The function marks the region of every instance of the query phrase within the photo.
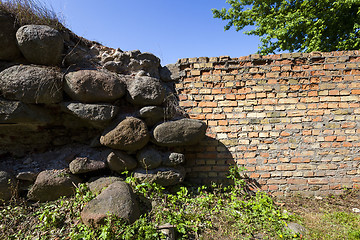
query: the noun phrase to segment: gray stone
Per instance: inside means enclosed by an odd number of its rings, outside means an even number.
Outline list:
[[[77,117],[88,122],[93,125],[102,127],[116,116],[119,110],[120,109],[116,106],[108,104],[93,104],[75,103],[71,103],[67,102],[62,104],[64,107],[66,112],[68,112]]]
[[[12,197],[16,195],[16,182],[14,177],[9,173],[4,171],[0,171],[0,203],[3,201],[9,201]]]
[[[107,163],[109,168],[113,171],[118,172],[116,173],[121,173],[127,170],[131,170],[137,167],[137,161],[131,156],[123,152],[114,150],[114,151],[109,154],[107,158]]]
[[[179,65],[177,64],[168,64],[160,69],[160,76],[161,80],[165,82],[176,81],[180,80],[180,78],[185,76],[185,72],[184,71],[180,71]]]
[[[69,165],[69,170],[70,168],[71,173],[75,174],[79,174],[84,173],[98,171],[106,168],[105,162],[101,161],[93,160],[86,157],[78,157],[72,161],[71,162]]]
[[[163,167],[155,169],[148,170],[144,169],[138,169],[134,170],[134,177],[140,180],[141,181],[146,181],[151,183],[154,182],[160,185],[164,186],[168,186],[175,185],[182,182],[184,180],[186,171],[183,167],[180,166],[172,168],[168,167]]]
[[[153,141],[156,145],[163,146],[171,147],[176,146],[182,146],[193,145],[199,142],[205,135],[207,127],[205,123],[201,121],[192,119],[182,119],[175,121],[171,121],[160,124],[155,127],[152,133]]]
[[[60,73],[51,68],[47,68],[35,66],[23,65],[16,65],[6,69],[0,73],[0,90],[4,98],[11,100],[18,100],[25,103],[48,104],[61,102],[62,100],[63,81]]]
[[[40,172],[36,179],[34,184],[29,191],[27,197],[31,200],[38,201],[42,202],[55,200],[63,196],[70,196],[74,194],[75,190],[75,186],[81,182],[79,178],[73,175],[67,170],[63,169],[64,170],[48,170]]]
[[[0,123],[15,123],[38,124],[48,124],[55,120],[52,115],[45,109],[40,107],[28,104],[23,103],[19,101],[9,101],[0,99]]]
[[[171,225],[170,223],[166,223],[166,224],[159,226],[156,228],[164,235],[164,239],[167,240],[176,240],[175,230],[176,226],[177,225]]]
[[[162,157],[161,152],[155,149],[150,147],[148,147],[141,149],[137,154],[137,159],[140,165],[145,169],[152,169],[156,168],[160,166],[162,162]]]
[[[66,53],[64,58],[64,62],[66,66],[76,65],[79,66],[85,67],[89,67],[93,65],[94,58],[96,57],[95,53],[88,48],[79,44],[80,45],[75,45],[70,47]]]
[[[129,100],[130,102],[136,105],[142,106],[151,105],[160,105],[163,103],[165,95],[165,90],[161,83],[158,79],[150,77],[144,76],[135,77],[135,80],[126,82],[128,86]]]
[[[156,106],[146,106],[142,108],[141,108],[139,112],[140,117],[144,119],[145,123],[149,126],[153,126],[157,123],[161,121],[164,121],[164,110],[162,107]]]
[[[145,53],[141,53],[136,56],[136,60],[139,61],[139,69],[140,69],[146,72],[152,77],[159,78],[159,71],[160,63],[160,59],[153,54],[152,53],[144,52]],[[131,66],[128,67],[131,69]]]
[[[105,131],[102,135],[100,139],[100,143],[105,146],[115,149],[127,151],[135,151],[140,149],[144,147],[148,143],[150,136],[147,127],[143,121],[139,119],[132,117],[128,117],[122,121],[114,128]]]
[[[168,152],[168,153],[163,154],[162,163],[165,166],[176,166],[185,162],[185,155],[181,153],[172,152]]]
[[[286,228],[287,229],[293,233],[296,234],[303,234],[307,232],[307,229],[301,225],[297,223],[291,222],[289,223],[287,223]]]
[[[82,102],[86,103],[107,102],[112,102],[122,97],[125,93],[125,86],[118,76],[115,74],[107,72],[103,72],[95,70],[81,70],[79,71],[71,72],[65,75],[65,80],[66,80],[64,88],[65,92],[73,99]]]
[[[103,64],[103,68],[108,70],[109,71],[117,73],[122,73],[123,71],[121,70],[123,70],[120,64],[120,63],[113,61],[109,61]]]
[[[18,48],[16,39],[15,35],[17,30],[15,27],[15,19],[8,14],[2,11],[0,11],[0,43],[1,41],[0,48],[0,60],[4,60],[9,61],[14,60],[20,57],[21,55],[19,48]]]
[[[32,63],[44,65],[59,65],[61,62],[61,58],[64,47],[64,40],[62,35],[56,30],[48,26],[44,25],[26,25],[19,28],[16,33],[16,37],[19,48],[22,53],[26,59]]]
[[[97,197],[93,199],[85,205],[80,215],[82,222],[88,226],[94,226],[96,227],[105,223],[106,217],[110,215],[114,215],[130,223],[134,222],[140,217],[140,213],[139,204],[134,193],[131,188],[128,184],[122,181],[115,181],[98,195]]]
[[[110,176],[108,177],[101,177],[91,181],[87,183],[88,186],[90,191],[94,194],[96,195],[100,194],[103,190],[113,183],[117,181],[123,181],[123,179],[119,177]]]
[[[38,173],[36,173],[31,171],[28,171],[24,172],[20,172],[16,175],[16,179],[25,181],[34,182],[36,180]]]

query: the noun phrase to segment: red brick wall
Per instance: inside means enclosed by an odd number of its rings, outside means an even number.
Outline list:
[[[198,58],[180,59],[178,63],[181,70],[185,72],[185,76],[176,85],[181,104],[192,118],[204,121],[208,124],[207,137],[199,145],[186,149],[188,179],[204,183],[225,181],[229,164],[237,164],[246,168],[246,174],[261,184],[261,188],[271,192],[275,195],[283,195],[288,193],[317,194],[339,193],[345,188],[359,188],[360,182],[360,51],[350,51],[346,52],[277,54],[265,56],[253,55],[237,58],[222,57],[216,58]]]

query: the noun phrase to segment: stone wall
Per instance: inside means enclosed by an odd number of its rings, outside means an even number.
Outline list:
[[[261,189],[269,191],[276,195],[283,195],[288,193],[317,194],[339,193],[345,188],[359,188],[360,184],[360,68],[360,51],[280,54],[267,56],[253,55],[238,58],[220,57],[209,58],[203,57],[198,58],[180,59],[176,65],[180,71],[181,79],[176,85],[181,105],[191,118],[202,120],[208,125],[207,138],[196,147],[188,148],[186,155],[188,162],[188,178],[196,181],[207,182],[213,181],[224,182],[229,164],[237,164],[246,168],[246,175],[253,179],[253,183],[261,183]]]
[[[185,160],[180,148],[198,143],[205,135],[207,126],[201,121],[186,118],[178,105],[174,90],[174,79],[169,68],[160,66],[160,59],[150,53],[143,53],[138,50],[130,51],[109,48],[77,36],[69,30],[58,30],[46,25],[31,25],[18,26],[11,14],[0,11],[0,26],[7,26],[0,29],[0,41],[4,43],[0,48],[0,203],[15,197],[19,194],[33,201],[46,201],[73,194],[75,184],[82,182],[92,183],[96,177],[126,177],[122,172],[127,171],[140,181],[146,180],[166,186],[178,184],[183,181],[186,173],[183,164]]]

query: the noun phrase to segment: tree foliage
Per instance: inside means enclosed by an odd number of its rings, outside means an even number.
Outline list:
[[[304,52],[321,51],[326,52],[340,50],[351,50],[360,49],[360,0],[269,0],[265,1],[261,0],[225,0],[232,7],[228,9],[212,9],[214,18],[219,18],[228,22],[224,30],[229,30],[232,26],[238,31],[243,29],[247,26],[256,26],[251,30],[245,32],[244,34],[260,36],[261,44],[259,47],[259,53],[264,54],[274,53],[276,51],[299,51]]]

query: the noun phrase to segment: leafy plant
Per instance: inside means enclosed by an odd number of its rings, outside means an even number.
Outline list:
[[[307,52],[318,51],[355,50],[359,49],[360,45],[360,5],[359,1],[349,0],[319,0],[315,1],[307,0],[293,0],[289,1],[279,0],[266,1],[258,0],[227,0],[226,2],[232,6],[228,9],[224,8],[219,10],[215,9],[212,10],[214,18],[219,18],[228,22],[224,29],[227,30],[234,26],[237,32],[248,26],[256,26],[250,30],[244,32],[245,34],[259,36],[261,41],[261,46],[259,46],[259,53],[264,54],[268,54],[277,51],[288,51],[292,52],[297,51]]]

